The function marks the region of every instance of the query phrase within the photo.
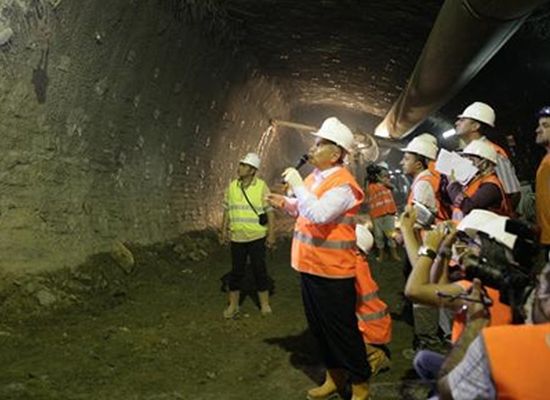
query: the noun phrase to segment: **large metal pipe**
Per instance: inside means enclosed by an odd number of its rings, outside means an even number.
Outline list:
[[[532,11],[547,0],[447,0],[442,7],[429,37],[406,87],[383,120],[374,131],[376,136],[390,138],[400,138],[409,134],[426,118],[451,98],[472,79],[517,30]]]

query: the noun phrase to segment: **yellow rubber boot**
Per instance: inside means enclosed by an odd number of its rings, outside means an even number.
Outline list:
[[[342,370],[327,370],[324,383],[320,386],[309,390],[307,393],[307,400],[326,400],[336,398],[338,395],[338,389],[344,385],[345,381],[345,376]]]
[[[267,316],[273,313],[270,305],[269,302],[269,292],[267,291],[261,291],[263,292],[258,292],[258,296],[260,304],[262,317],[263,316]]]
[[[367,400],[369,397],[369,387],[367,382],[362,382],[364,383],[352,384],[352,395],[351,400]]]
[[[372,376],[375,376],[391,367],[391,361],[383,350],[377,347],[366,344],[366,349],[368,362],[371,368]]]
[[[240,292],[238,291],[230,291],[228,297],[229,303],[228,307],[224,310],[223,314],[224,318],[228,319],[232,319],[237,317],[239,313],[239,306]]]

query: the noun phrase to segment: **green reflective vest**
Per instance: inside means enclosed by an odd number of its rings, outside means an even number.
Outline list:
[[[230,184],[227,192],[225,204],[229,217],[229,225],[231,233],[231,240],[240,242],[256,240],[266,236],[267,226],[260,225],[257,215],[248,203],[242,191],[240,180],[233,180]],[[257,213],[261,214],[267,211],[264,207],[264,197],[270,192],[264,181],[255,177],[251,184],[245,189],[247,197],[254,207]]]

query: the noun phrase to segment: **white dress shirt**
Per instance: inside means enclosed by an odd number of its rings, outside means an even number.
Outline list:
[[[304,186],[301,186],[294,189],[295,198],[286,197],[285,210],[295,216],[300,215],[308,219],[317,224],[323,224],[328,223],[337,218],[355,205],[356,198],[349,184],[344,184],[327,191],[319,198]],[[312,172],[315,180],[310,190],[315,190],[325,179],[343,167],[337,166],[323,171],[316,169]]]
[[[425,206],[429,208],[433,212],[437,212],[437,207],[436,196],[433,189],[431,185],[428,181],[424,180],[419,180],[423,177],[432,173],[427,169],[417,175],[414,180],[411,186],[412,194],[412,198],[414,202],[420,203]]]

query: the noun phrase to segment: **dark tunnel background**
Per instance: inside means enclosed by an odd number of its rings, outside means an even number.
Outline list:
[[[371,134],[404,87],[443,2],[432,0],[412,3],[400,0],[373,1],[207,0],[122,0],[81,2],[74,0],[0,0],[0,254],[0,270],[6,272],[44,271],[75,265],[91,254],[103,251],[115,240],[146,244],[167,240],[184,232],[218,226],[224,187],[234,173],[240,156],[249,151],[259,151],[265,159],[260,173],[273,184],[283,169],[297,160],[310,142],[307,136],[291,129],[268,130],[272,117],[317,126],[326,116],[336,115],[355,130]],[[550,102],[550,6],[539,7],[505,46],[463,90],[413,133],[428,130],[440,135],[468,103],[478,100],[492,104],[498,113],[494,140],[509,148],[521,179],[532,180],[542,152],[534,143],[535,110]],[[395,150],[389,157],[394,165],[397,159]]]

